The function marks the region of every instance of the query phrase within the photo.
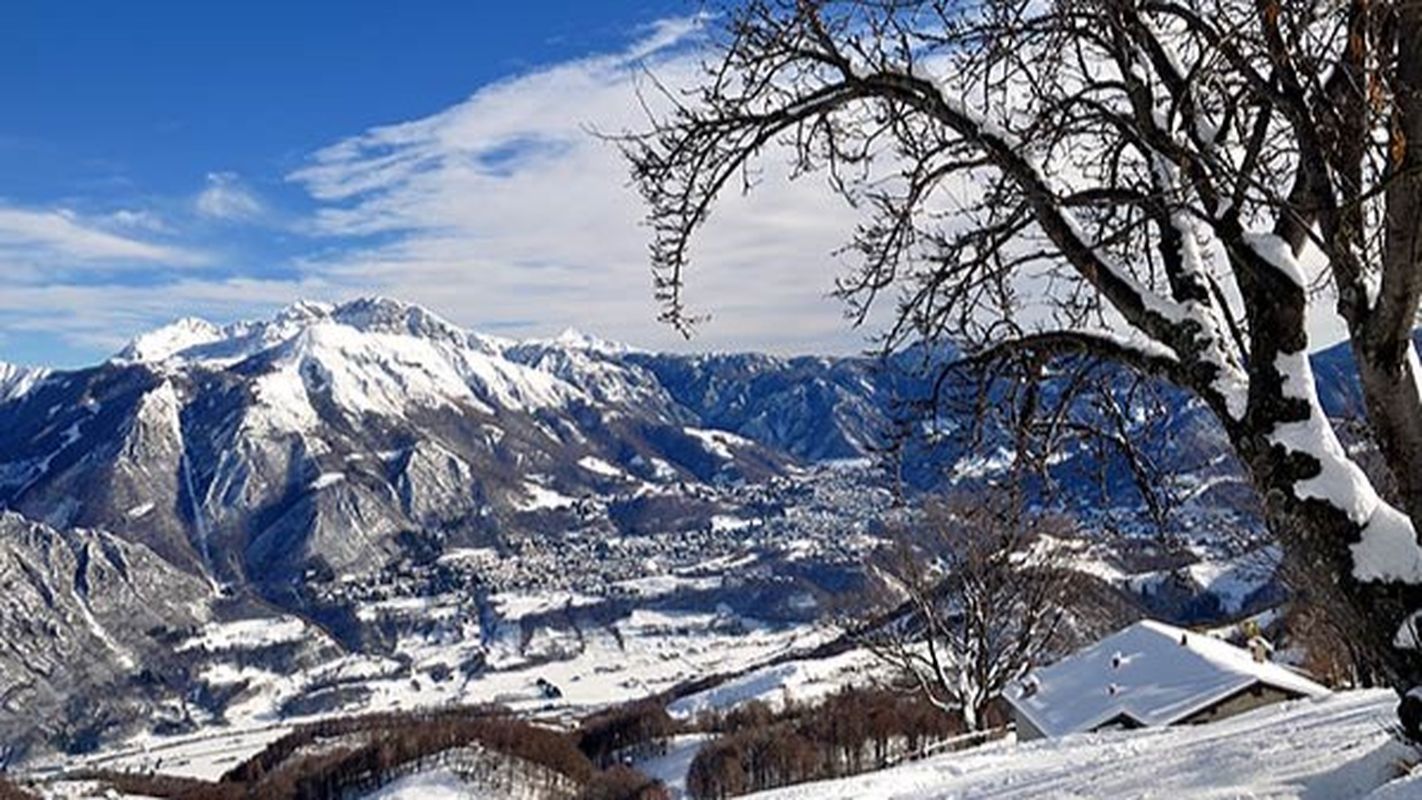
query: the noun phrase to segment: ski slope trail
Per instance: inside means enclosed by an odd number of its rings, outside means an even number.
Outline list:
[[[1418,756],[1389,735],[1397,697],[1386,690],[1344,692],[1316,700],[1302,700],[1262,709],[1210,725],[1078,735],[1020,744],[1008,740],[965,752],[947,754],[852,778],[799,785],[754,795],[762,800],[824,800],[858,798],[906,800],[997,798],[1294,798],[1306,799],[1422,797],[1422,779],[1397,779]]]

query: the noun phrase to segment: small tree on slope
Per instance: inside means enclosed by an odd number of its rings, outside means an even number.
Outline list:
[[[1422,682],[1420,654],[1394,645],[1398,631],[1422,604],[1422,371],[1411,340],[1422,281],[1422,4],[1408,0],[893,0],[755,0],[732,9],[700,88],[689,95],[671,92],[649,131],[624,139],[634,177],[650,206],[656,286],[668,320],[685,327],[690,319],[681,294],[690,240],[722,192],[749,185],[756,158],[786,149],[796,174],[818,172],[865,216],[850,245],[863,262],[840,286],[861,319],[881,293],[896,291],[897,322],[886,332],[885,347],[947,336],[966,343],[980,361],[1027,352],[1050,358],[1089,353],[1162,377],[1190,393],[1213,412],[1260,495],[1271,526],[1297,560],[1339,591],[1342,623],[1402,693]],[[1359,371],[1373,442],[1398,488],[1399,503],[1386,502],[1342,446],[1321,406],[1308,359],[1307,314],[1328,301],[1343,319]],[[1422,717],[1404,712],[1404,721],[1415,736]]]
[[[1072,605],[1076,574],[1062,565],[1057,544],[1068,530],[1061,518],[1025,513],[1011,492],[960,495],[928,506],[921,527],[903,533],[896,547],[873,564],[884,585],[885,603],[879,603],[880,619],[869,625],[849,623],[848,634],[895,672],[895,678],[945,712],[960,713],[969,731],[981,731],[990,724],[989,711],[1010,684],[1021,677],[1059,644],[1060,627]]]

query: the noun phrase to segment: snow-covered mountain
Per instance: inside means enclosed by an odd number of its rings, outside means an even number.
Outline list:
[[[48,369],[40,368],[26,367],[0,362],[0,402],[12,400],[27,392],[46,377],[49,373]]]
[[[549,517],[574,514],[580,498],[625,493],[660,494],[688,485],[756,481],[783,474],[802,458],[861,456],[883,417],[872,364],[856,359],[778,359],[756,355],[681,357],[641,353],[579,335],[522,344],[464,331],[422,308],[384,299],[364,299],[340,305],[300,303],[267,320],[220,327],[189,318],[140,337],[108,363],[89,369],[44,375],[6,371],[0,413],[0,504],[56,526],[100,527],[151,547],[172,562],[226,582],[276,584],[313,569],[343,571],[397,554],[401,532],[438,530],[456,544],[485,546],[566,525]]]

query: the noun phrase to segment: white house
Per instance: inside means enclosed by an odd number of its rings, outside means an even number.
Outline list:
[[[1007,691],[1007,698],[1013,709],[1019,739],[1060,736],[1075,732],[1209,722],[1281,700],[1326,695],[1329,690],[1289,669],[1216,638],[1147,619],[1134,624],[1050,666],[1035,670]]]

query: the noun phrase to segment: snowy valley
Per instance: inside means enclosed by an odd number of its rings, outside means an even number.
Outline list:
[[[0,1],[0,783],[1,800],[1422,800],[1422,0],[600,0],[593,2]]]
[[[826,620],[865,583],[865,555],[888,544],[894,524],[915,520],[915,500],[900,506],[877,451],[897,399],[921,388],[922,377],[870,359],[654,355],[571,332],[554,340],[515,342],[467,332],[418,307],[378,298],[338,305],[298,304],[269,320],[220,327],[188,319],[140,338],[107,363],[71,373],[7,369],[0,415],[0,571],[6,648],[0,652],[0,733],[13,771],[39,777],[83,768],[214,780],[304,724],[347,716],[497,704],[527,719],[566,727],[601,709],[656,696],[683,721],[757,701],[807,703],[864,681],[876,667]],[[1211,433],[1184,407],[1170,437],[1179,498],[1164,534],[1120,480],[1116,499],[1083,503],[1076,537],[1056,542],[1105,605],[1078,633],[1081,641],[1147,614],[1197,626],[1270,610],[1283,598],[1274,548],[1267,544],[1227,462],[1211,451]],[[961,485],[1000,470],[1000,445],[975,450],[945,435],[926,458]],[[1053,467],[1069,487],[1097,456],[1085,451]],[[914,493],[942,488],[932,477],[911,488]]]

